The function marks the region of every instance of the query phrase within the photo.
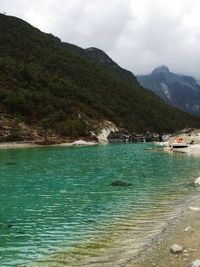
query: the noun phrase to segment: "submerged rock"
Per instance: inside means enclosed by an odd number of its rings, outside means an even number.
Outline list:
[[[9,224],[8,223],[7,228],[11,228],[15,225],[12,224]]]
[[[118,181],[114,181],[110,184],[113,186],[121,186],[124,187],[133,185],[129,182],[121,180],[116,180]]]
[[[173,253],[181,253],[183,251],[183,247],[179,245],[175,244],[172,246],[171,245],[170,251]]]
[[[200,265],[200,259],[196,259],[192,261],[188,266],[189,267],[199,267]]]

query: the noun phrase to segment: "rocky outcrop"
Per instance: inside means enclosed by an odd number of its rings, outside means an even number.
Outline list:
[[[98,124],[100,125],[98,125],[100,129],[99,134],[97,136],[98,141],[101,143],[107,143],[108,141],[108,136],[109,136],[111,132],[116,132],[118,129],[115,124],[109,121],[104,121],[100,123]]]
[[[143,134],[130,133],[125,129],[120,129],[117,131],[113,132],[113,131],[110,133],[108,137],[108,141],[112,143],[121,142],[149,142],[158,141],[162,141],[162,136],[158,134],[149,133]]]
[[[121,129],[117,131],[114,131],[110,132],[110,133],[108,137],[109,142],[126,142],[130,141],[130,136],[131,136],[127,130],[125,129]]]

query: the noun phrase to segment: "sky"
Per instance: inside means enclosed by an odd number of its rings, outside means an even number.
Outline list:
[[[43,31],[58,36],[62,41],[75,44],[84,48],[91,47],[97,47],[103,50],[117,63],[122,67],[131,71],[135,74],[148,74],[156,67],[160,65],[167,65],[172,72],[190,75],[200,79],[200,17],[199,13],[200,9],[200,0],[91,0],[48,0],[44,1],[38,0],[0,0],[0,12],[19,17],[25,20],[33,25]]]

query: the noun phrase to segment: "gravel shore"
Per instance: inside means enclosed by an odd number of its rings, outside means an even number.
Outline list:
[[[160,238],[156,238],[156,242],[153,242],[152,246],[145,250],[135,259],[133,259],[125,263],[123,266],[128,267],[148,267],[152,266],[163,267],[187,267],[195,259],[200,259],[200,197],[199,195],[191,205],[192,206],[187,206],[183,212],[181,217],[176,219],[168,228],[165,232],[160,235]],[[175,244],[177,244],[184,248],[181,253],[173,253],[169,250]]]

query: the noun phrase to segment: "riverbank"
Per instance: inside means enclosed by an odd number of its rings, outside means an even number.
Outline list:
[[[160,235],[156,237],[151,246],[145,249],[135,258],[128,261],[121,266],[126,267],[147,267],[151,266],[164,267],[187,267],[192,261],[196,259],[200,259],[200,197],[198,197],[188,206],[185,209],[180,217],[175,219]],[[170,251],[171,245],[177,244],[183,247],[183,251],[180,253],[173,253]]]
[[[4,142],[0,143],[0,149],[9,149],[26,148],[44,147],[50,146],[53,147],[57,146],[61,147],[76,146],[85,146],[96,145],[99,143],[95,142],[90,142],[82,140],[76,140],[78,141],[70,142],[71,141],[66,142],[62,142],[46,143],[38,141],[32,141],[28,142],[24,141],[18,142]]]

